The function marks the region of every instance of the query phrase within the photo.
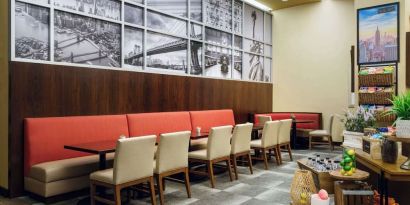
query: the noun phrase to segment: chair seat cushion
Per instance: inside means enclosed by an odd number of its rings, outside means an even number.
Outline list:
[[[257,139],[259,140],[253,140],[250,142],[251,146],[251,147],[260,148],[262,147],[262,143],[261,139]]]
[[[205,149],[207,148],[207,144],[208,138],[201,138],[203,139],[199,139],[191,140],[190,149],[192,151],[200,150]]]
[[[312,131],[308,134],[311,136],[328,136],[330,135],[328,131],[326,130],[314,130],[316,131]]]
[[[93,180],[110,184],[114,184],[113,175],[113,169],[107,169],[105,170],[97,171],[93,173],[90,174],[90,179]]]
[[[198,159],[207,160],[207,151],[206,149],[202,149],[202,150],[193,151],[188,153],[188,158]]]
[[[45,183],[77,177],[87,175],[93,172],[98,170],[99,164],[99,157],[96,155],[90,155],[92,156],[79,157],[48,162],[42,163],[35,165],[30,169],[29,176],[32,178]],[[107,161],[108,166],[112,166],[114,156],[114,152],[107,155]]]

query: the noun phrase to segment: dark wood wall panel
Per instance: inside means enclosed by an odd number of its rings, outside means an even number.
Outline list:
[[[17,62],[10,62],[10,122],[9,126],[10,148],[10,191],[12,196],[17,196],[23,193],[23,119],[27,117],[37,117],[114,114],[166,111],[197,110],[230,108],[234,110],[236,122],[247,122],[247,113],[254,112],[260,113],[272,111],[272,84],[267,84],[177,76],[121,71],[85,68]]]

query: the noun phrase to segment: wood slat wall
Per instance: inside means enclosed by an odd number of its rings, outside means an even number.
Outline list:
[[[39,117],[85,115],[117,114],[147,112],[194,110],[219,109],[229,108],[234,110],[236,123],[246,122],[248,113],[252,112],[259,113],[272,112],[272,85],[270,84],[201,78],[121,71],[84,68],[65,66],[16,62],[10,62],[10,110],[9,119],[10,159],[9,163],[11,171],[9,186],[11,196],[20,196],[23,192],[23,119],[27,117]]]

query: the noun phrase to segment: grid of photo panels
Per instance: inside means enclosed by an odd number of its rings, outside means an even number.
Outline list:
[[[100,66],[109,68],[189,75],[260,82],[272,82],[271,70],[272,64],[272,15],[239,0],[12,0],[12,17],[13,60],[54,62],[77,65],[81,64],[86,67]]]

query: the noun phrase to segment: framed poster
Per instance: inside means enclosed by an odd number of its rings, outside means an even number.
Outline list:
[[[385,63],[398,62],[399,60],[399,3],[393,3],[359,9],[357,11],[357,39],[358,55],[357,53],[358,64],[368,64]]]

